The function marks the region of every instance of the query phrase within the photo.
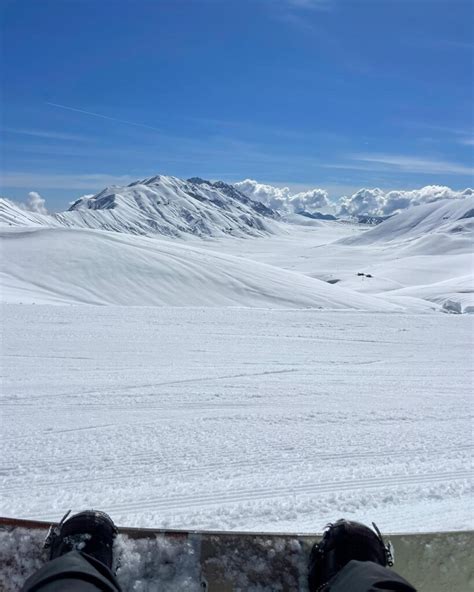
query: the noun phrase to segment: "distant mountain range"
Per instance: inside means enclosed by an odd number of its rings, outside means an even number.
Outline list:
[[[58,226],[107,230],[142,235],[158,234],[163,236],[178,237],[189,234],[201,237],[216,237],[227,235],[238,237],[267,235],[274,232],[275,223],[280,217],[278,213],[259,202],[253,201],[231,185],[221,182],[212,182],[197,178],[182,180],[175,177],[159,175],[137,181],[123,187],[116,186],[108,187],[94,196],[81,198],[72,204],[68,211],[54,214],[39,214],[27,211],[7,200],[0,200],[0,222],[13,226]]]
[[[472,239],[474,231],[474,197],[447,199],[408,208],[377,225],[350,223],[314,215],[280,216],[268,207],[243,195],[236,188],[221,182],[214,183],[195,178],[186,181],[170,177],[159,176],[138,181],[126,187],[110,187],[94,196],[80,198],[65,212],[48,215],[36,213],[7,200],[0,200],[0,236],[2,288],[0,298],[2,302],[152,306],[243,306],[248,307],[345,309],[379,311],[423,311],[441,310],[454,313],[474,313],[472,273]],[[207,240],[191,241],[191,235],[202,238],[243,237],[266,237],[264,241]],[[179,240],[160,240],[169,236]]]
[[[302,222],[305,218],[317,221],[335,221],[340,217],[324,211],[295,208],[293,214],[288,214],[287,209],[276,210],[258,200],[258,194],[248,192],[242,184],[232,185],[219,181],[213,182],[196,177],[185,180],[170,176],[158,175],[133,182],[126,186],[111,186],[92,196],[85,196],[75,201],[67,211],[50,214],[38,213],[12,201],[0,198],[0,224],[11,226],[27,226],[64,227],[111,231],[139,235],[178,238],[191,235],[203,238],[216,238],[224,236],[245,237],[265,236],[277,233],[281,230],[280,222]],[[400,213],[387,216],[363,215],[346,215],[341,218],[367,226],[378,226],[383,222],[380,237],[390,228],[389,221],[395,218],[394,227],[398,228],[405,215],[410,220],[428,211],[439,212],[438,204],[431,208],[429,203],[424,206],[410,207]],[[463,210],[472,199],[470,189],[458,194],[460,199],[449,199],[433,202],[439,204],[446,202],[446,208],[451,208],[450,203],[458,204],[453,208]],[[432,187],[433,201],[435,197],[433,191],[440,188]],[[363,240],[368,240],[372,234],[367,234]]]

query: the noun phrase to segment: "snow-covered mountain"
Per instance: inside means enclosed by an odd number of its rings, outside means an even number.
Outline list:
[[[341,221],[326,221],[306,219],[303,225],[296,215],[289,219],[288,232],[250,241],[233,241],[229,239],[205,243],[206,248],[231,253],[294,271],[364,294],[370,294],[412,310],[428,311],[441,309],[451,312],[474,312],[474,217],[474,197],[451,199],[418,206],[397,214],[375,227],[366,227]]]
[[[105,189],[96,195],[79,199],[65,212],[48,215],[34,214],[23,210],[7,200],[0,200],[0,223],[16,226],[61,226],[96,229],[144,235],[160,235],[174,237],[193,235],[202,237],[235,236],[261,236],[274,232],[274,222],[279,216],[271,209],[246,197],[235,188],[222,182],[211,182],[196,178],[187,181],[172,177],[160,175],[137,181],[125,187],[113,186]]]
[[[449,199],[413,207],[397,214],[370,230],[338,241],[332,245],[332,252],[352,254],[354,262],[365,260],[364,274],[346,275],[343,286],[382,296],[392,302],[398,303],[409,298],[437,304],[449,312],[474,312],[474,196],[461,199]]]
[[[245,196],[231,185],[194,178],[185,181],[171,177],[159,176],[135,182],[128,186],[108,188],[96,195],[77,200],[68,211],[52,215],[29,212],[6,200],[0,201],[0,219],[7,228],[1,234],[4,257],[4,301],[77,302],[137,305],[176,305],[294,307],[354,308],[367,310],[404,309],[429,310],[442,308],[455,312],[470,312],[474,309],[472,272],[473,268],[474,198],[448,199],[409,208],[366,230],[359,225],[335,220],[315,220],[294,214],[281,219],[268,207]],[[186,238],[192,236],[217,238],[187,247],[180,241],[161,241],[160,237]],[[240,241],[231,238],[253,237],[260,240]]]
[[[22,208],[17,204],[5,198],[0,198],[0,226],[11,226],[15,227],[20,226],[57,226],[61,224],[54,215],[42,214],[30,211]]]
[[[362,245],[383,242],[397,242],[412,241],[420,239],[424,240],[431,235],[436,235],[441,241],[441,235],[456,237],[465,237],[471,240],[474,229],[474,197],[467,197],[463,199],[449,199],[409,208],[384,221],[369,231],[355,237],[344,239],[347,244]]]

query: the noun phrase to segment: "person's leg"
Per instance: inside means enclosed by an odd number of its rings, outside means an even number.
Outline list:
[[[329,592],[416,592],[416,590],[404,579],[392,570],[385,567],[369,561],[360,561],[352,560],[329,582],[323,590]]]
[[[76,514],[67,520],[63,519],[60,524],[53,526],[47,538],[45,546],[50,549],[50,561],[28,579],[23,588],[23,592],[57,592],[61,591],[82,592],[120,592],[120,587],[111,570],[113,561],[113,544],[117,531],[113,522],[107,514],[91,510]]]
[[[90,556],[77,551],[71,551],[48,562],[27,580],[22,588],[22,592],[63,592],[67,591],[74,592],[120,592],[120,587],[109,568],[101,562]]]

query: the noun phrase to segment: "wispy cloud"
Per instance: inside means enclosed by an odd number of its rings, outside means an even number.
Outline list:
[[[73,189],[90,190],[96,189],[98,190],[111,185],[126,185],[136,180],[129,175],[116,175],[100,173],[82,174],[60,174],[38,173],[10,172],[2,174],[2,184],[6,187],[24,188],[28,187],[42,189],[65,189],[69,190]]]
[[[447,134],[456,135],[470,135],[472,131],[472,124],[465,127],[445,125],[435,124],[420,122],[408,122],[407,125],[415,128],[428,130],[435,131]]]
[[[60,140],[69,141],[88,141],[91,139],[82,135],[59,132],[46,130],[28,129],[4,128],[2,131],[15,134],[24,135],[46,139]]]
[[[55,103],[47,102],[46,104],[53,107],[74,112],[80,113],[86,115],[111,121],[137,127],[144,128],[160,132],[161,131],[159,128],[146,124],[124,120],[106,115],[93,112],[73,107]]]
[[[373,154],[356,154],[350,155],[351,162],[336,164],[332,164],[322,165],[328,168],[336,168],[352,170],[376,170],[394,171],[410,173],[435,174],[470,175],[474,175],[474,167],[450,161],[421,158],[416,156],[402,155],[380,154],[375,153]]]
[[[317,10],[325,10],[329,8],[333,3],[334,5],[334,0],[285,0],[290,7],[302,9]]]
[[[444,160],[436,160],[426,159],[414,156],[379,154],[361,154],[355,155],[355,159],[365,162],[379,163],[389,165],[410,172],[437,173],[464,174],[474,174],[474,167]]]
[[[472,127],[472,123],[467,124],[465,127],[444,125],[410,121],[401,123],[406,127],[422,130],[427,130],[430,132],[434,132],[442,136],[443,141],[446,141],[446,136],[451,136],[450,140],[455,143],[467,145],[472,145],[474,135],[474,131]]]

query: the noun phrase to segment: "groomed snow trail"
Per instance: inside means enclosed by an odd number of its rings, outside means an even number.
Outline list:
[[[2,358],[2,514],[26,518],[57,519],[68,509],[99,508],[109,512],[119,524],[213,529],[315,531],[342,515],[365,521],[375,520],[386,531],[454,530],[472,528],[470,463],[472,442],[469,412],[471,408],[473,327],[472,316],[430,315],[292,310],[61,306],[4,304]]]

